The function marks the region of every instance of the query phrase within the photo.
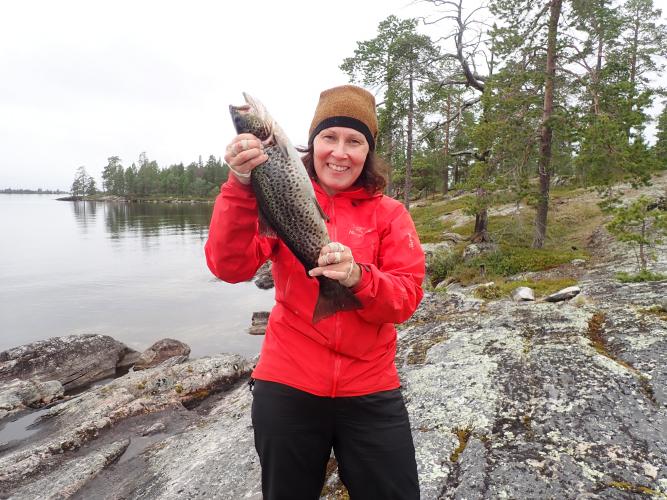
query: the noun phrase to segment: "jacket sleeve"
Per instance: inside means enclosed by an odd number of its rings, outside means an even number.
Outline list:
[[[221,192],[217,197],[214,205],[205,252],[207,264],[213,274],[226,282],[235,283],[251,279],[259,268],[271,255],[276,240],[259,236],[258,228],[257,202],[251,187],[242,184],[231,173],[228,180],[221,187]]]
[[[378,265],[359,263],[362,269],[361,281],[354,289],[355,294],[363,304],[363,308],[356,312],[367,321],[375,323],[400,323],[406,321],[415,311],[423,296],[422,283],[425,273],[425,258],[413,221],[404,206],[400,205],[387,216],[387,226],[381,232]]]

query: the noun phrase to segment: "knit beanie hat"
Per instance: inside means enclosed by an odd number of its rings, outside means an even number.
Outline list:
[[[375,140],[378,130],[378,123],[374,96],[364,89],[353,85],[343,85],[326,90],[322,92],[310,127],[308,145],[312,144],[315,136],[324,129],[331,127],[348,127],[363,133],[367,140],[371,151],[375,149]]]

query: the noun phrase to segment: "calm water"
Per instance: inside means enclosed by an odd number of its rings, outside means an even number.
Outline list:
[[[48,337],[79,333],[97,333],[109,335],[140,351],[163,337],[176,338],[190,345],[194,357],[220,352],[234,352],[249,356],[258,353],[262,338],[245,334],[253,311],[270,309],[273,304],[273,290],[261,291],[251,283],[231,285],[215,279],[206,266],[203,247],[206,240],[212,204],[134,204],[55,201],[56,195],[0,195],[0,350]]]

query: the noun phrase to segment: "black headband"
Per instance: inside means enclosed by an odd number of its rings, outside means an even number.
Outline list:
[[[342,127],[351,128],[363,134],[368,142],[370,151],[374,151],[375,147],[375,141],[367,125],[361,121],[354,118],[343,116],[336,116],[327,118],[320,122],[310,135],[308,142],[309,146],[312,145],[315,136],[324,129],[332,127]]]

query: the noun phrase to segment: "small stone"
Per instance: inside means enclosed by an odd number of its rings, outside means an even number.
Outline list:
[[[576,286],[571,286],[573,287],[568,287],[548,296],[544,300],[547,302],[557,302],[571,299],[577,296],[581,291],[580,287]]]
[[[267,327],[269,315],[271,313],[264,311],[258,312],[253,312],[251,323],[251,325],[248,331],[249,335],[264,335]]]
[[[255,275],[255,278],[254,282],[257,287],[264,290],[270,289],[274,287],[274,282],[271,270],[271,261],[266,261],[258,270]]]
[[[155,367],[167,359],[175,357],[182,357],[182,361],[186,361],[190,351],[190,347],[186,344],[174,339],[162,339],[143,352],[134,366],[134,371]]]
[[[534,292],[531,288],[527,287],[519,287],[514,290],[512,294],[512,298],[515,302],[528,301],[534,301],[535,299]]]
[[[651,464],[645,464],[643,465],[644,473],[645,475],[653,479],[657,479],[658,471],[657,467],[656,467]]]
[[[586,264],[586,260],[582,259],[575,259],[571,261],[571,264],[578,267],[584,266]]]
[[[151,426],[145,428],[141,431],[141,435],[143,436],[147,436],[159,433],[165,432],[166,428],[165,424],[161,422],[157,422]]]

